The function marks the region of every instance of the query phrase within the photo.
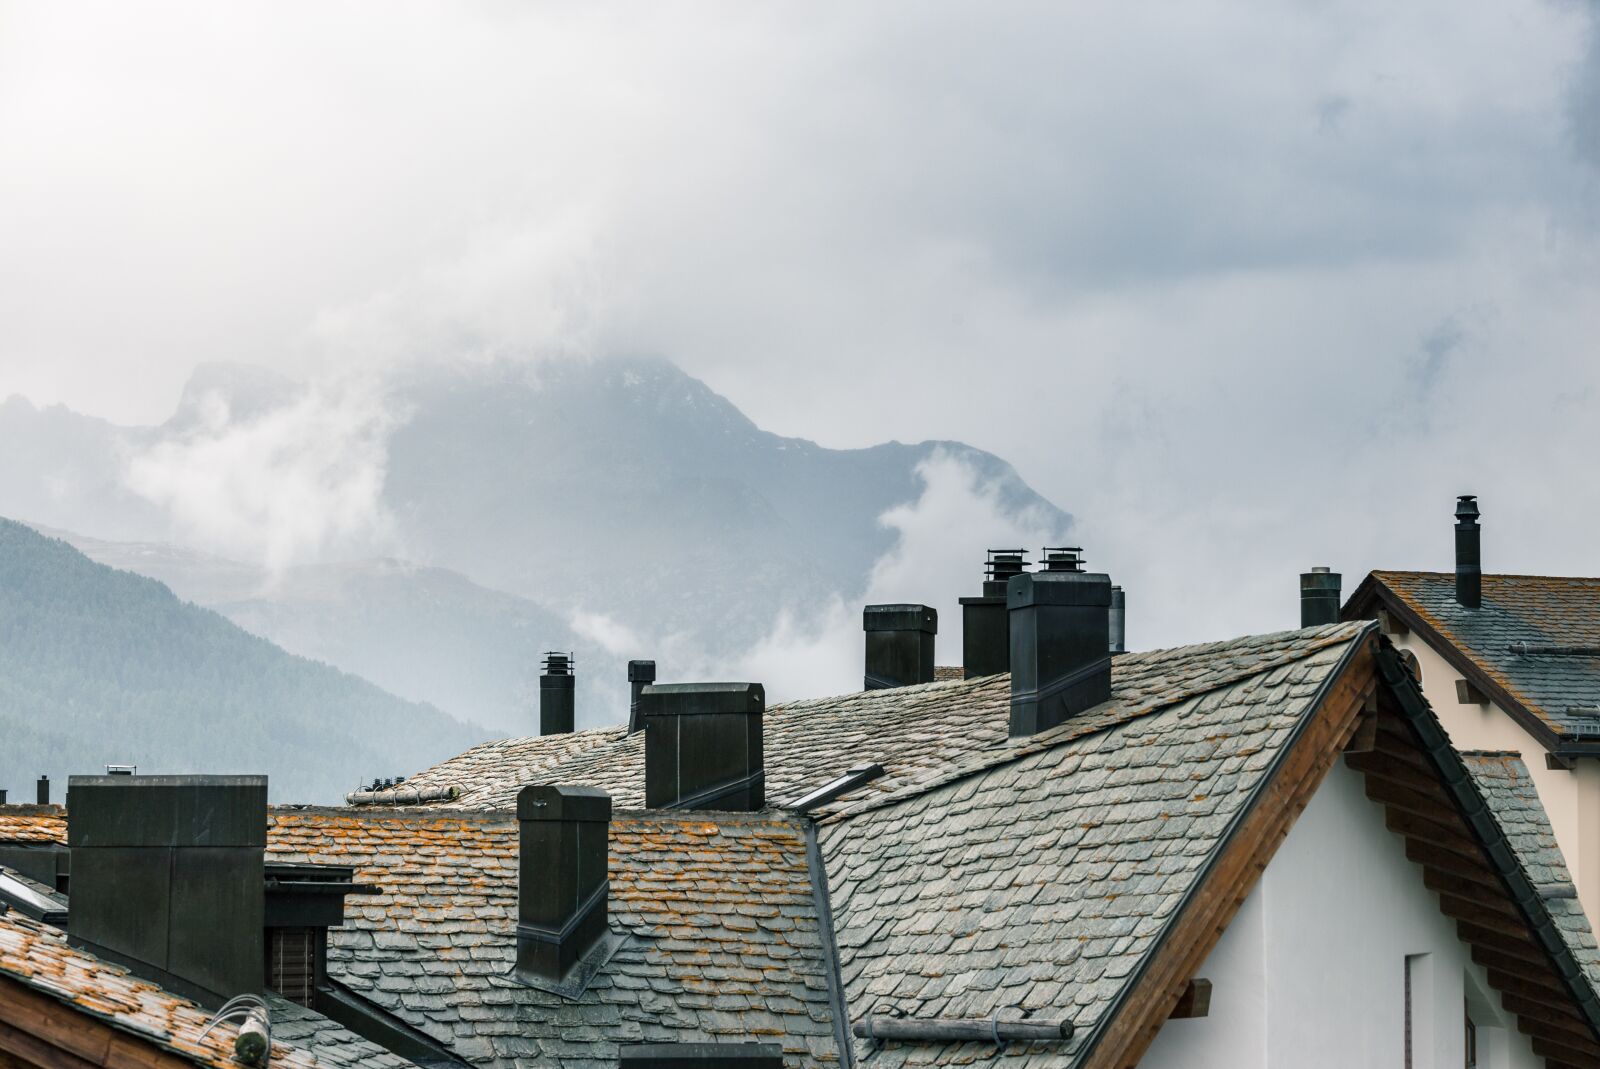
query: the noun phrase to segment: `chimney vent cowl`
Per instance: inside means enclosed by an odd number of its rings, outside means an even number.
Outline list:
[[[47,774],[42,774],[38,779],[36,783],[36,803],[42,806],[50,804],[50,781]]]
[[[240,993],[260,991],[264,975],[264,854],[267,826],[267,776],[162,776],[104,775],[69,777],[68,843],[71,853],[68,941],[213,1009]]]
[[[865,634],[865,668],[864,689],[874,690],[934,682],[935,643],[938,627],[937,610],[922,604],[880,604],[864,606],[863,627]]]
[[[583,785],[535,785],[523,788],[516,799],[519,828],[519,865],[516,973],[518,977],[537,986],[549,988],[568,978],[586,955],[608,937],[608,856],[611,798],[604,790]]]
[[[656,662],[652,660],[629,660],[628,665],[628,678],[631,694],[629,728],[629,735],[642,729],[641,695],[645,687],[655,682],[657,675]]]
[[[540,677],[540,736],[570,733],[575,730],[575,684],[574,661],[571,653],[552,651],[545,654],[544,670]]]
[[[1300,575],[1301,628],[1312,627],[1335,623],[1340,620],[1342,575],[1324,566],[1318,566]]]
[[[1015,575],[1008,582],[1007,600],[1010,632],[1011,690],[1010,736],[1031,736],[1054,726],[1110,698],[1111,662],[1109,651],[1111,584],[1108,574],[1061,569]],[[1081,568],[1081,557],[1070,562]]]
[[[645,807],[652,809],[701,809],[731,811],[755,811],[764,807],[764,752],[763,748],[764,688],[760,684],[740,682],[649,684],[640,695],[645,733]]]
[[[968,679],[1009,672],[1009,629],[1006,605],[1006,585],[1011,576],[1025,572],[1029,564],[1024,549],[989,549],[985,566],[985,578],[980,596],[959,598],[963,616],[963,676]]]
[[[1479,513],[1475,495],[1460,495],[1457,500],[1455,534],[1456,559],[1455,564],[1456,599],[1462,607],[1476,609],[1481,606],[1481,529],[1478,522]]]

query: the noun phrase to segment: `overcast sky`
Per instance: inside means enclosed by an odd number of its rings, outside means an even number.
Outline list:
[[[667,355],[770,429],[836,446],[953,437],[996,452],[1078,521],[1090,559],[1129,586],[1129,638],[1138,647],[1294,624],[1297,571],[1331,563],[1353,581],[1372,566],[1450,568],[1452,495],[1483,495],[1486,568],[1595,574],[1600,514],[1600,7],[1582,2],[1299,4],[527,4],[14,4],[0,0],[0,390],[132,423],[165,419],[194,363],[241,359],[308,376],[414,360],[634,352]]]

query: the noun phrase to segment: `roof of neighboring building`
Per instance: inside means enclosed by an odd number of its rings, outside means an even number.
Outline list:
[[[1466,677],[1525,725],[1543,744],[1552,749],[1566,741],[1600,739],[1600,655],[1592,651],[1600,650],[1600,578],[1482,575],[1481,607],[1467,610],[1456,601],[1453,573],[1381,571],[1370,573],[1343,609],[1346,617],[1370,615],[1380,601],[1408,626],[1416,630]],[[1587,648],[1589,654],[1560,651]]]
[[[617,1046],[629,1043],[758,1040],[781,1042],[789,1066],[837,1064],[839,1054],[829,987],[830,958],[823,941],[803,824],[787,815],[671,812],[615,813],[611,825],[609,924],[626,941],[576,1001],[525,986],[510,976],[516,956],[518,824],[514,813],[446,810],[312,810],[273,810],[269,828],[268,859],[354,866],[357,880],[379,890],[348,903],[345,927],[329,930],[328,972],[347,987],[474,1063],[487,1066],[614,1064]]]
[[[223,1023],[202,1041],[200,1037],[212,1015],[206,1009],[87,952],[70,946],[61,930],[27,919],[14,912],[0,914],[0,979],[14,981],[91,1019],[196,1064],[221,1069],[236,1069],[232,1047],[238,1024]],[[324,1017],[313,1027],[292,1018],[315,1016],[294,1006],[295,1014],[285,1010],[290,1004],[274,998],[271,1011],[274,1026],[271,1065],[283,1069],[308,1069],[319,1066],[341,1069],[369,1066],[379,1069],[414,1069],[413,1064],[357,1037]],[[5,1017],[4,998],[0,996],[0,1021]]]
[[[1478,790],[1490,808],[1532,882],[1539,887],[1547,909],[1573,955],[1596,990],[1600,990],[1600,949],[1576,894],[1575,886],[1529,771],[1518,753],[1510,751],[1463,751],[1461,757]]]
[[[56,806],[6,805],[0,807],[0,841],[23,843],[66,843],[66,817],[64,808]]]
[[[917,791],[965,768],[969,762],[991,760],[1017,746],[1038,745],[1038,740],[1009,741],[1009,675],[995,675],[784,703],[767,708],[763,723],[767,803],[776,807],[830,781],[861,760],[879,762],[885,773],[848,795],[832,808],[900,791]],[[406,780],[404,788],[456,787],[456,798],[435,804],[449,808],[512,808],[518,790],[531,783],[584,783],[608,790],[619,808],[643,807],[644,733],[615,728],[485,743]],[[1336,624],[1321,628],[1117,656],[1113,662],[1113,697],[1098,715],[1075,722],[1075,730],[1103,727],[1107,716],[1137,715],[1250,674],[1302,658],[1318,649],[1347,642],[1356,630],[1351,624]]]

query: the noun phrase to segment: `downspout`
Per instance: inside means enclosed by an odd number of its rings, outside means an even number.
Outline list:
[[[841,1069],[852,1069],[855,1063],[853,1043],[849,1033],[848,1009],[842,982],[825,867],[821,856],[815,819],[808,816],[804,820],[807,859],[819,924],[819,939],[821,944],[830,1003],[834,1020],[835,1040],[839,1047]]]

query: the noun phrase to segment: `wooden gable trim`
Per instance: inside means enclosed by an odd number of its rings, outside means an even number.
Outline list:
[[[1376,690],[1375,655],[1376,637],[1370,633],[1361,640],[1290,746],[1229,837],[1193,895],[1178,913],[1120,1004],[1116,1006],[1082,1065],[1086,1069],[1133,1069],[1182,998],[1189,982],[1206,959],[1357,728],[1370,695]]]
[[[154,1044],[8,978],[0,977],[0,1050],[25,1064],[57,1069],[193,1069],[195,1062],[160,1048]]]

